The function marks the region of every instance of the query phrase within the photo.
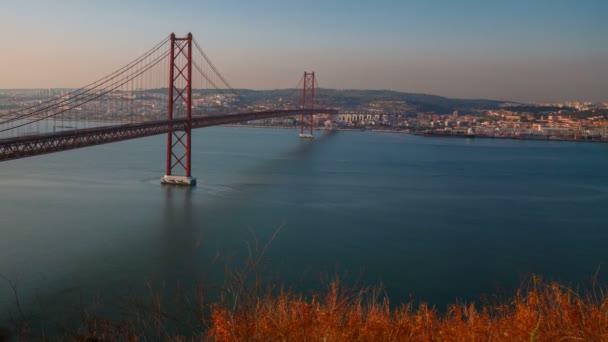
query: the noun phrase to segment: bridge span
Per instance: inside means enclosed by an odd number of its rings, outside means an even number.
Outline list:
[[[293,90],[294,99],[276,99],[276,103],[281,103],[281,109],[257,111],[250,108],[268,108],[267,103],[262,106],[247,103],[218,70],[190,33],[183,37],[169,36],[135,60],[112,73],[83,87],[50,99],[37,99],[21,109],[0,115],[0,162],[39,155],[163,134],[167,134],[165,175],[161,183],[192,185],[196,182],[191,176],[191,131],[198,128],[265,119],[290,116],[300,116],[300,138],[312,138],[315,112],[326,114],[338,114],[334,109],[315,109],[315,90],[319,88],[314,72],[304,72],[299,84]],[[214,112],[235,114],[207,115]],[[82,122],[86,127],[92,124],[93,128],[82,128]],[[111,124],[114,122],[130,122],[123,124]]]
[[[4,139],[0,139],[0,162],[86,147],[122,141],[175,132],[186,132],[189,124],[191,129],[273,118],[308,114],[310,110],[297,109],[293,110],[282,110],[264,111],[212,116],[193,116],[189,122],[186,118],[167,120],[150,121],[139,123],[123,124],[50,133]],[[317,112],[325,114],[337,114],[337,110],[331,109],[316,109]],[[179,139],[175,144],[180,143]]]

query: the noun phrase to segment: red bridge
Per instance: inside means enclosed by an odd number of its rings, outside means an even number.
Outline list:
[[[113,73],[88,85],[61,95],[0,116],[0,161],[15,159],[167,133],[166,175],[162,178],[162,183],[193,185],[196,181],[191,176],[191,130],[197,128],[282,117],[299,117],[301,138],[313,138],[314,112],[325,114],[337,114],[335,109],[314,109],[315,91],[318,87],[314,73],[305,72],[300,81],[304,86],[298,91],[299,84],[289,96],[279,99],[285,108],[269,110],[258,110],[247,105],[239,94],[222,75],[190,34],[183,38],[177,38],[173,33],[145,54]],[[305,134],[305,125],[310,129]]]

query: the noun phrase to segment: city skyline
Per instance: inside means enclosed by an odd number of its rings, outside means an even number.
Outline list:
[[[117,1],[83,3],[75,1],[6,3],[0,16],[0,33],[3,43],[11,52],[0,57],[0,88],[71,88],[81,86],[125,64],[171,32],[181,35],[192,32],[231,83],[237,88],[270,89],[295,87],[302,70],[317,70],[321,87],[344,89],[388,89],[405,92],[434,94],[456,98],[485,98],[525,102],[608,101],[608,49],[604,42],[608,29],[600,16],[608,10],[608,5],[599,1],[538,1],[532,4],[517,0],[505,5],[474,1],[466,1],[455,4],[443,1],[418,2],[362,1],[324,3],[316,0],[306,3],[267,1],[263,5],[240,1],[181,2],[166,4],[154,1],[146,4],[122,4]]]

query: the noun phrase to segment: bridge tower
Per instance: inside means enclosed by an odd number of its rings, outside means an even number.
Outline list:
[[[192,125],[191,120],[192,100],[192,34],[190,33],[184,38],[177,38],[173,32],[170,39],[169,81],[168,92],[168,120],[172,121],[177,119],[181,120],[185,119],[186,124],[184,130],[173,130],[172,126],[167,135],[167,143],[166,170],[165,175],[161,180],[162,184],[186,185],[191,186],[196,184],[196,179],[191,176],[191,135]]]
[[[316,79],[315,78],[315,71],[311,72],[304,72],[303,81],[302,108],[303,109],[309,109],[309,133],[305,133],[305,120],[306,114],[301,114],[301,127],[300,138],[306,138],[313,139],[314,113],[314,108],[315,86]]]

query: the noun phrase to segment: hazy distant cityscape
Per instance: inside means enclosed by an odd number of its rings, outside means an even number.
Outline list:
[[[317,96],[319,107],[332,107],[338,109],[340,114],[331,116],[320,112],[315,117],[315,127],[322,129],[347,130],[369,130],[421,134],[427,136],[508,138],[589,141],[608,141],[608,103],[575,102],[523,104],[503,101],[451,99],[438,96],[378,90],[346,90],[320,89]],[[167,102],[167,89],[140,90],[115,91],[104,98],[102,107],[97,100],[86,104],[61,119],[76,120],[80,119],[121,122],[126,121],[136,122],[165,118]],[[297,89],[276,90],[239,90],[239,96],[208,90],[193,90],[193,115],[213,115],[233,113],[240,111],[255,111],[293,108],[298,106],[300,99]],[[0,90],[0,114],[10,119],[11,113],[58,97],[69,99],[73,89],[58,88],[54,89],[12,89]],[[300,123],[300,116],[253,121],[241,125],[280,127],[297,127]]]

